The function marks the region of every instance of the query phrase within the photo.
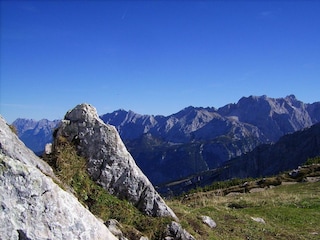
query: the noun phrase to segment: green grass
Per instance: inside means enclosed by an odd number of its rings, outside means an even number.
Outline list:
[[[257,193],[244,194],[233,196],[217,196],[212,192],[208,192],[196,193],[186,197],[169,201],[168,203],[182,221],[183,226],[198,239],[298,239],[320,239],[320,229],[319,225],[320,213],[320,182],[315,183],[300,183],[292,185],[280,186]],[[200,215],[208,215],[218,224],[214,230],[201,223]],[[259,217],[264,219],[266,224],[259,223],[252,220],[251,217]]]

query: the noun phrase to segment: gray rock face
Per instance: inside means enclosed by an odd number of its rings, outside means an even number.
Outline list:
[[[60,188],[52,179],[53,173],[50,167],[26,148],[5,123],[4,119],[0,115],[0,204],[1,208],[0,215],[0,238],[3,239],[87,239],[116,239],[110,232],[104,224],[96,218],[86,209],[80,204],[74,196]]]
[[[97,183],[101,185],[112,194],[120,198],[126,199],[133,203],[139,209],[149,215],[156,216],[168,216],[176,218],[172,210],[168,207],[147,178],[137,166],[134,160],[123,143],[115,127],[104,123],[99,117],[95,108],[87,104],[82,104],[77,106],[66,114],[65,117],[57,131],[56,140],[61,136],[66,138],[70,141],[74,141],[77,145],[79,153],[87,159],[87,167],[89,174]]]

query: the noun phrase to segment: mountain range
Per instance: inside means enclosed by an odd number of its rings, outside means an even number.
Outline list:
[[[212,184],[213,182],[222,181],[233,179],[260,178],[271,176],[296,168],[298,169],[293,171],[299,172],[299,166],[305,164],[308,160],[320,156],[320,123],[317,123],[308,128],[305,128],[296,132],[282,136],[276,143],[268,143],[259,145],[253,150],[240,156],[227,161],[220,167],[201,172],[180,180],[163,185],[158,188],[160,193],[163,195],[179,194],[198,187],[204,187]]]
[[[293,94],[283,98],[272,98],[265,96],[251,96],[241,98],[237,103],[229,104],[217,109],[213,107],[188,107],[174,114],[167,116],[140,115],[131,111],[119,110],[99,116],[104,122],[115,126],[127,148],[135,160],[137,164],[154,185],[163,186],[169,183],[225,166],[228,161],[251,151],[261,144],[271,144],[276,142],[283,136],[312,126],[320,121],[320,102],[311,103],[304,103],[298,100]],[[52,142],[52,132],[59,124],[60,120],[50,121],[44,119],[38,122],[24,119],[17,119],[13,123],[21,140],[35,152],[42,152],[46,143]]]

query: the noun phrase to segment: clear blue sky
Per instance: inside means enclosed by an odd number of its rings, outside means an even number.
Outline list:
[[[132,110],[140,114],[169,115],[191,105],[198,107],[219,107],[236,102],[243,96],[256,95],[266,95],[272,97],[283,97],[294,93],[298,99],[308,103],[320,101],[320,1],[286,0],[274,1],[116,1],[1,1],[1,115],[10,123],[18,117],[39,119],[46,118],[51,120],[63,118],[66,111],[81,103],[86,102],[95,106],[101,115],[119,109]]]

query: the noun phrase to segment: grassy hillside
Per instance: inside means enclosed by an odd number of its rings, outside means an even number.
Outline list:
[[[168,205],[173,209],[182,222],[182,224],[196,239],[297,239],[320,239],[320,229],[319,225],[320,213],[320,181],[313,183],[284,183],[282,185],[264,190],[259,189],[260,192],[241,194],[229,194],[225,196],[217,196],[217,191],[200,192],[191,194],[174,200],[168,201]],[[201,216],[203,215],[210,216],[217,224],[216,228],[211,229],[206,225],[202,223]],[[256,218],[261,218],[266,222],[264,223],[254,221],[251,217]]]

